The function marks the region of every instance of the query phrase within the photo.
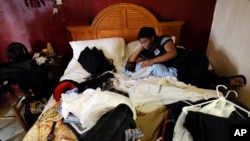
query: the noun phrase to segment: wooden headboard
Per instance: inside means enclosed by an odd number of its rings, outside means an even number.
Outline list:
[[[175,41],[177,45],[179,42],[181,27],[184,23],[183,21],[159,22],[153,14],[149,11],[143,7],[138,5],[127,3],[121,3],[119,4],[111,5],[100,12],[94,19],[90,26],[69,26],[68,29],[71,33],[73,40],[82,40],[95,39],[111,37],[123,37],[127,43],[131,41],[137,40],[137,35],[141,27],[146,26],[150,26],[155,28],[157,34],[160,35],[165,34],[163,35],[175,36]]]

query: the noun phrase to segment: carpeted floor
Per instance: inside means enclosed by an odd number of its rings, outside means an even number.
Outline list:
[[[7,112],[8,113],[11,108],[11,105],[17,101],[18,99],[17,97],[9,93],[4,93],[0,94],[0,117],[4,116]]]

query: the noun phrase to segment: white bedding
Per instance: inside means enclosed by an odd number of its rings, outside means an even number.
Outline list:
[[[129,78],[121,72],[115,74],[116,79],[114,80],[115,84],[115,88],[121,90],[128,92],[129,98],[121,95],[117,95],[120,97],[114,97],[113,92],[100,92],[106,95],[106,101],[101,95],[97,97],[97,92],[101,90],[93,90],[87,89],[88,93],[84,91],[82,95],[84,95],[83,98],[77,97],[80,95],[76,94],[77,98],[72,95],[63,94],[64,98],[70,99],[67,104],[67,113],[70,112],[74,113],[78,117],[82,119],[81,121],[82,123],[86,122],[85,126],[92,127],[99,117],[103,114],[109,109],[111,109],[121,103],[125,103],[129,105],[132,111],[135,113],[135,110],[140,111],[146,113],[150,112],[158,108],[163,105],[170,104],[179,101],[184,101],[188,100],[193,102],[204,99],[208,99],[213,97],[217,97],[217,94],[215,90],[202,89],[177,81],[175,77],[171,77],[161,78],[151,76],[143,79],[135,80]],[[75,70],[73,74],[65,73],[61,79],[66,78],[74,79],[76,81],[74,78],[78,78],[79,74],[75,73]],[[52,96],[49,101],[44,110],[44,111],[48,109],[54,105],[55,101]],[[98,105],[103,105],[95,110],[97,111],[92,113],[88,110],[91,108],[87,105],[92,105],[92,107],[98,107]],[[91,98],[86,96],[84,92],[87,93],[92,96],[96,95],[96,96]],[[87,103],[89,99],[93,102],[91,104]],[[84,104],[78,105],[78,109],[76,103],[86,103]],[[90,115],[87,117],[82,115]],[[67,114],[63,115],[67,117]],[[75,101],[71,99],[76,99]],[[80,100],[82,102],[77,102]],[[112,103],[112,99],[114,99]]]
[[[126,92],[129,94],[130,98],[134,105],[134,107],[141,107],[141,105],[149,104],[153,107],[157,107],[161,105],[165,105],[182,100],[186,100],[195,101],[203,99],[207,99],[213,97],[217,97],[217,93],[215,90],[201,89],[195,87],[178,81],[175,77],[168,77],[162,78],[151,76],[145,78],[137,79],[133,79],[128,77],[122,73],[122,69],[128,57],[134,49],[138,47],[139,43],[138,41],[134,41],[129,43],[125,45],[123,39],[116,37],[112,38],[107,38],[94,40],[76,41],[69,42],[73,50],[73,57],[69,63],[62,76],[59,81],[66,80],[72,80],[79,83],[84,82],[90,74],[85,70],[77,60],[81,51],[87,46],[92,47],[96,46],[103,50],[109,58],[117,59],[120,61],[115,61],[116,63],[115,65],[116,69],[115,78],[113,81],[115,88]],[[50,106],[55,102],[51,96],[48,104],[47,104],[46,108]],[[118,58],[119,54],[123,57]],[[111,56],[112,53],[115,56]],[[151,107],[147,109],[152,109]]]
[[[99,106],[99,108],[94,114],[89,111],[90,107],[86,105],[87,104],[76,107],[77,101],[81,101],[80,98],[76,100],[71,100],[75,97],[73,96],[64,95],[64,101],[66,101],[65,97],[67,97],[68,102],[66,105],[67,108],[65,115],[66,117],[68,112],[72,112],[79,117],[82,123],[86,122],[86,126],[91,127],[98,118],[108,109],[112,108],[121,103],[125,103],[129,105],[134,114],[136,110],[146,113],[150,112],[158,108],[163,105],[170,104],[179,101],[196,101],[204,99],[208,99],[214,97],[218,97],[216,90],[202,89],[178,81],[175,77],[168,77],[162,78],[151,76],[145,78],[135,79],[130,78],[126,75],[122,73],[122,68],[126,59],[122,61],[115,61],[120,63],[115,66],[117,71],[114,74],[113,85],[115,89],[121,90],[129,94],[129,98],[119,95],[119,97],[114,97],[113,93],[105,92],[100,92],[100,90],[88,90],[89,96],[96,94],[98,91],[103,94],[111,96],[106,97],[106,106],[102,96],[98,97],[96,96],[90,105],[104,105],[102,110]],[[62,76],[61,75],[60,81],[65,80],[72,80],[79,83],[83,82],[90,74],[78,63],[76,55],[74,56],[69,63]],[[51,96],[44,110],[45,111],[53,106],[56,102],[52,96]],[[138,46],[138,42],[134,42],[128,45],[130,49],[134,47]],[[89,110],[88,114],[90,118],[96,120],[90,120],[87,116],[83,117],[87,112]],[[75,53],[80,50],[72,47]],[[119,49],[115,45],[116,53]],[[128,55],[126,55],[122,58],[128,58]],[[82,100],[86,100],[87,99],[83,97]],[[88,104],[88,101],[83,102]],[[126,53],[131,52],[127,50]],[[111,52],[111,49],[107,50]],[[111,103],[112,99],[115,99]],[[125,50],[121,50],[122,52]],[[90,97],[86,98],[89,99]]]

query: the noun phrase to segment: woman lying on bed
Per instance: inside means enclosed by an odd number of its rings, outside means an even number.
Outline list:
[[[201,88],[213,88],[220,84],[231,87],[242,87],[246,85],[247,81],[244,75],[239,75],[228,77],[220,76],[208,70],[209,63],[208,58],[204,55],[193,50],[183,48],[175,45],[171,37],[165,36],[160,36],[156,35],[154,28],[150,27],[142,27],[138,34],[138,39],[141,44],[139,48],[128,57],[128,62],[141,62],[141,66],[142,68],[153,65],[158,63],[162,64],[167,67],[173,67],[177,69],[177,79],[188,84],[191,84]]]

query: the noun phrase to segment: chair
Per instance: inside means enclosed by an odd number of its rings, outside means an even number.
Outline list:
[[[27,132],[29,129],[29,128],[23,117],[21,113],[22,108],[24,108],[24,103],[21,101],[26,97],[24,96],[23,96],[19,98],[14,102],[10,105],[2,105],[0,108],[0,119],[12,118],[16,118],[24,130],[25,131]],[[10,115],[9,112],[12,110],[14,114],[15,115]]]

